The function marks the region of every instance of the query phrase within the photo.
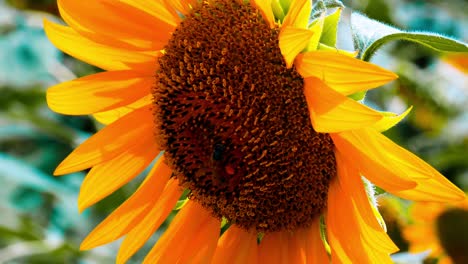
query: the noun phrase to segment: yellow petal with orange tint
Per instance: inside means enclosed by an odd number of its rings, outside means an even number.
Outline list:
[[[295,64],[299,73],[305,78],[313,76],[320,79],[336,91],[344,95],[350,95],[360,91],[366,90],[380,86],[398,78],[397,75],[376,65],[356,59],[334,51],[324,51],[320,50],[318,51],[308,52],[299,54],[296,59]]]
[[[174,19],[171,13],[167,10],[165,5],[164,4],[161,0],[155,1],[128,0],[121,0],[119,1],[130,5],[149,14],[152,18],[156,18],[161,21],[165,23],[174,27],[178,26],[179,19],[175,20]]]
[[[69,26],[80,33],[97,42],[112,47],[123,47],[130,49],[136,49],[155,50],[163,48],[165,44],[170,37],[176,26],[167,23],[157,18],[138,8],[123,2],[117,1],[91,1],[85,5],[77,1],[71,0],[58,0],[58,5],[61,16]],[[125,16],[125,23],[121,20]],[[122,43],[127,43],[128,45],[122,46]]]
[[[292,67],[295,58],[308,44],[310,40],[313,35],[313,32],[307,29],[296,28],[292,27],[283,27],[279,35],[279,46],[282,54],[286,62],[288,68]]]
[[[412,110],[412,106],[410,106],[406,111],[399,115],[389,112],[380,112],[384,115],[383,119],[372,125],[371,127],[380,132],[383,132],[393,127],[403,120],[410,112]]]
[[[342,188],[338,179],[333,179],[329,186],[327,206],[327,214],[326,218],[327,224],[327,236],[332,252],[332,263],[335,263],[336,259],[344,260],[349,258],[350,262],[342,262],[345,263],[370,263],[364,246],[361,240],[361,236],[359,229],[358,222],[354,214],[352,201],[347,193]]]
[[[133,195],[129,198],[103,221],[85,238],[80,247],[80,250],[87,250],[114,241],[127,233],[137,224],[139,219],[148,214],[148,213],[153,205],[159,198],[172,172],[172,170],[164,163],[164,159],[162,156],[156,163],[143,182]]]
[[[311,13],[312,7],[311,0],[292,0],[288,12],[283,21],[283,27],[287,27],[291,26],[293,27],[306,29],[309,23],[309,18]]]
[[[85,115],[97,112],[101,112],[129,104],[151,93],[151,87],[154,86],[154,77],[142,77],[141,74],[128,70],[120,71],[102,72],[59,84],[51,87],[47,91],[47,101],[48,105],[53,111],[64,114],[75,115]]]
[[[150,105],[152,102],[152,94],[148,94],[150,95],[145,96],[138,100],[128,105],[107,111],[93,114],[93,117],[98,121],[103,124],[108,124],[112,123],[133,111],[140,108]]]
[[[134,255],[137,250],[141,248],[144,244],[166,219],[174,207],[181,196],[183,191],[178,182],[174,177],[167,184],[159,199],[150,206],[151,208],[145,216],[138,219],[138,223],[134,227],[127,235],[121,245],[118,253],[116,263],[125,263],[130,257]]]
[[[180,211],[175,217],[168,228],[148,254],[144,260],[144,263],[179,263],[180,257],[185,254],[195,254],[198,252],[184,252],[192,242],[192,237],[207,235],[199,232],[207,224],[209,228],[213,228],[211,214],[197,202],[189,201]],[[220,230],[220,222],[213,226],[218,233]],[[212,243],[216,243],[216,239],[208,242]],[[210,247],[211,245],[204,245]]]
[[[305,239],[305,251],[307,263],[328,263],[330,262],[328,254],[324,246],[320,233],[320,220],[317,216],[313,221],[310,227],[307,228],[303,231]]]
[[[306,258],[306,243],[305,230],[301,229],[295,231],[283,231],[268,233],[263,237],[259,247],[259,259],[264,263],[280,264],[283,263],[307,263],[308,261]]]
[[[307,78],[305,81],[304,93],[308,106],[312,123],[314,130],[318,132],[331,133],[356,129],[372,125],[376,123],[383,118],[383,115],[376,111],[366,106],[344,96],[326,86],[324,82],[316,78]]]
[[[134,143],[142,140],[146,141],[153,136],[154,130],[154,123],[152,113],[149,106],[134,111],[123,117],[117,121],[109,125],[91,137],[79,146],[64,160],[60,164],[55,171],[53,175],[60,175],[83,170],[112,159],[126,150],[131,147]]]
[[[378,221],[372,208],[360,175],[356,167],[352,163],[346,162],[341,152],[338,149],[335,153],[337,168],[337,172],[339,180],[343,190],[349,195],[352,200],[354,211],[363,241],[373,251],[379,251],[385,253],[387,257],[392,253],[398,251],[398,248],[388,236]]]
[[[82,211],[112,193],[125,184],[134,178],[146,168],[154,159],[160,151],[159,147],[156,143],[152,133],[131,143],[133,144],[119,155],[112,159],[103,163],[97,165],[92,168],[85,178],[81,186],[78,201],[78,209]]]
[[[453,201],[457,201],[465,199],[465,194],[428,164],[410,152],[399,146],[383,135],[371,128],[367,128],[356,131],[351,131],[344,133],[340,133],[339,138],[332,135],[335,145],[343,150],[346,149],[345,154],[354,153],[353,157],[356,161],[360,160],[359,165],[359,169],[369,179],[387,191],[406,199],[415,200],[438,201],[444,202]],[[385,177],[388,177],[394,181],[402,178],[408,181],[415,182],[417,185],[411,188],[401,189],[394,189],[389,186],[381,186],[376,182]],[[375,166],[367,167],[371,163],[378,164],[382,170],[375,170]]]
[[[200,263],[211,263],[216,247],[220,232],[220,221],[212,216],[199,230],[192,238],[191,242],[187,246],[181,256],[179,260],[180,263],[191,263],[195,264]]]
[[[260,10],[261,13],[265,21],[269,24],[270,28],[273,28],[275,24],[275,20],[272,8],[271,0],[250,0],[250,4]]]
[[[258,257],[262,262],[274,264],[279,263],[286,263],[288,259],[288,241],[286,235],[285,237],[285,232],[273,232],[271,233],[266,233],[262,239],[259,246],[258,253]]]
[[[257,240],[257,236],[256,232],[248,232],[241,228],[232,225],[220,238],[211,264],[224,264],[228,260],[232,263],[246,263],[253,264],[257,263],[258,259]]]
[[[44,29],[49,39],[57,48],[70,55],[78,59],[105,70],[114,70],[137,69],[142,72],[149,72],[155,69],[157,63],[156,62],[157,52],[140,52],[123,49],[114,48],[97,43],[96,43],[81,36],[74,30],[68,27],[60,25],[44,20]]]

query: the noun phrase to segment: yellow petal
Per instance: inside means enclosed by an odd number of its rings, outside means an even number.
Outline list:
[[[164,22],[165,23],[174,27],[176,27],[180,20],[179,18],[175,20],[172,16],[171,12],[169,12],[164,4],[161,0],[155,1],[128,0],[121,0],[118,2],[122,2],[130,5],[149,14],[152,17]]]
[[[309,21],[310,13],[311,15],[312,5],[311,0],[292,0],[290,5],[289,10],[284,19],[283,23],[283,27],[293,26],[293,27],[306,29],[308,25]]]
[[[156,60],[158,52],[140,52],[123,49],[114,48],[97,43],[85,38],[69,27],[63,26],[44,20],[44,29],[49,39],[57,48],[70,55],[78,59],[105,70],[118,70],[133,69],[145,73],[154,72],[157,66]]]
[[[316,262],[311,262],[306,258],[307,244],[306,230],[300,229],[293,232],[291,231],[282,231],[265,234],[259,246],[259,259],[264,263],[278,264],[285,263],[314,263]]]
[[[259,246],[258,253],[259,259],[264,263],[278,264],[282,263],[286,263],[288,260],[288,240],[286,235],[287,231],[285,232],[280,232],[266,233],[263,238]]]
[[[351,197],[354,207],[357,222],[360,228],[361,237],[363,240],[372,251],[379,251],[388,257],[392,253],[398,251],[398,248],[388,236],[378,221],[372,208],[359,172],[353,163],[346,162],[341,152],[337,149],[336,154],[337,172],[339,180],[343,190]]]
[[[59,84],[51,87],[47,91],[47,102],[49,107],[56,112],[71,115],[85,115],[97,112],[100,112],[119,107],[129,104],[151,93],[151,87],[154,86],[154,77],[142,77],[141,74],[126,70],[124,71],[102,72]]]
[[[311,39],[310,39],[306,50],[309,51],[313,51],[317,50],[319,44],[323,29],[324,25],[325,17],[323,14],[322,16],[318,18],[316,22],[311,26],[309,30],[313,32],[313,35]]]
[[[286,62],[288,68],[292,67],[295,57],[308,45],[309,41],[313,35],[313,32],[307,29],[296,28],[292,27],[283,27],[279,35],[279,46],[282,54]]]
[[[335,144],[338,148],[348,149],[342,153],[348,154],[354,152],[353,158],[359,164],[361,172],[372,181],[387,191],[403,198],[413,200],[436,201],[444,202],[453,201],[457,201],[465,199],[465,194],[428,164],[413,154],[399,146],[378,132],[370,128],[341,133],[339,137],[332,136]],[[395,189],[391,186],[381,185],[375,181],[380,181],[383,177],[394,181],[402,179],[416,183],[417,185],[410,188],[399,189]],[[371,163],[377,164],[383,170],[377,171],[371,167],[365,167]],[[350,148],[349,143],[356,150],[348,152]],[[366,166],[362,161],[367,162]]]
[[[127,233],[137,224],[137,220],[148,214],[153,205],[159,198],[172,172],[170,168],[165,165],[163,156],[156,163],[143,182],[133,195],[129,198],[102,222],[85,238],[80,247],[80,250],[87,250],[114,241]]]
[[[77,1],[69,0],[59,0],[58,5],[61,16],[66,23],[81,34],[102,44],[114,47],[120,47],[129,49],[138,49],[155,50],[163,48],[165,44],[172,34],[170,34],[175,28],[174,23],[169,24],[155,16],[153,16],[135,6],[119,1],[91,1],[85,5]],[[122,19],[125,19],[124,24]]]
[[[133,111],[140,108],[150,105],[152,102],[152,94],[148,94],[150,95],[145,96],[138,100],[128,105],[124,106],[114,109],[103,112],[101,112],[93,114],[93,117],[98,121],[103,124],[108,124],[112,123]]]
[[[399,115],[392,113],[388,112],[382,113],[384,117],[379,121],[373,125],[371,127],[380,132],[386,131],[387,130],[395,126],[396,125],[408,115],[412,109],[411,105],[406,111]]]
[[[328,254],[324,246],[320,233],[320,226],[319,228],[320,220],[318,216],[316,219],[314,219],[310,227],[309,227],[304,230],[305,241],[305,248],[307,263],[328,263],[330,262]]]
[[[206,228],[214,228],[219,234],[220,228],[220,223],[219,221],[213,225],[213,218],[209,212],[199,204],[197,202],[189,201],[179,212],[172,221],[169,227],[148,254],[143,263],[180,263],[179,261],[182,256],[186,254],[195,254],[198,252],[185,252],[194,239],[200,239],[200,236],[204,236],[207,235],[200,232],[200,231]],[[207,239],[211,243],[215,244],[217,239]],[[199,247],[214,247],[211,245],[196,245]],[[197,249],[197,247],[190,247],[193,249]],[[210,233],[212,234],[212,229]]]
[[[220,221],[214,217],[210,217],[206,224],[205,223],[193,237],[192,235],[192,239],[185,249],[180,259],[179,263],[191,263],[195,264],[200,263],[210,263],[213,257],[217,244],[220,232]]]
[[[255,232],[248,232],[234,225],[232,225],[221,237],[218,243],[213,259],[211,263],[216,264],[221,264],[226,263],[227,259],[231,263],[246,263],[253,264],[257,263],[257,256],[258,252],[257,247],[257,236]]]
[[[272,28],[273,28],[275,24],[275,19],[273,13],[271,2],[271,0],[250,0],[250,4],[258,9],[261,13],[263,17],[269,25],[271,29]]]
[[[378,151],[374,149],[369,150],[371,146],[367,146],[366,141],[361,141],[361,138],[355,139],[353,134],[349,132],[341,132],[343,133],[331,134],[334,143],[338,150],[344,155],[347,162],[355,163],[361,173],[372,182],[378,186],[381,187],[387,191],[391,192],[413,188],[418,184],[416,182],[396,173],[392,169],[392,164],[383,164],[383,161],[372,155],[373,151]]]
[[[182,193],[182,188],[179,187],[178,181],[173,177],[166,185],[159,199],[151,205],[151,208],[147,214],[143,217],[136,219],[138,222],[132,230],[126,236],[121,245],[118,253],[116,263],[124,263],[140,249],[144,244],[166,219],[176,204]]]
[[[362,242],[358,222],[354,214],[353,205],[351,199],[341,186],[338,179],[334,179],[330,184],[328,193],[327,210],[327,233],[332,252],[332,263],[335,263],[336,259],[344,260],[349,258],[350,262],[342,262],[345,263],[370,263],[369,260],[368,255]]]
[[[309,109],[311,119],[314,130],[318,132],[331,133],[356,129],[377,123],[377,122],[384,117],[376,111],[366,106],[344,96],[326,86],[322,81],[316,78],[306,78],[305,83],[304,92]]]
[[[366,90],[380,86],[399,77],[391,72],[373,64],[369,63],[341,54],[340,52],[324,51],[319,50],[300,54],[296,57],[295,65],[299,73],[305,78],[313,76],[320,79],[336,91],[344,95],[350,95],[357,92]]]
[[[59,165],[54,173],[56,175],[65,174],[86,169],[111,159],[122,153],[136,142],[143,141],[147,141],[153,137],[154,129],[153,116],[149,106],[134,111],[123,117],[117,121],[109,125],[91,137],[79,146]]]
[[[97,165],[93,167],[85,178],[81,186],[78,201],[78,207],[81,212],[88,207],[104,198],[134,178],[146,168],[154,159],[160,151],[159,146],[155,143],[155,139],[151,137],[143,139],[139,139],[135,142],[132,142],[131,146],[119,155],[112,159],[103,163]]]

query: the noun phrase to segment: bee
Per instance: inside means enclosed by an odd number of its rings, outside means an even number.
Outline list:
[[[231,192],[237,184],[239,179],[238,175],[236,175],[236,170],[233,161],[232,157],[227,150],[227,147],[222,144],[218,143],[213,146],[211,161],[212,175],[212,180],[215,185],[221,187],[227,187]]]

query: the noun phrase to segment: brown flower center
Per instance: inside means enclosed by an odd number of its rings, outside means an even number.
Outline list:
[[[200,4],[193,9],[176,29],[166,47],[164,55],[159,59],[158,83],[153,91],[158,138],[165,150],[165,156],[183,186],[191,190],[191,198],[208,208],[217,218],[225,217],[232,223],[246,229],[255,229],[260,232],[296,229],[307,225],[325,209],[329,182],[336,173],[333,143],[329,135],[315,132],[310,122],[308,109],[303,92],[303,79],[294,68],[287,69],[278,44],[279,28],[271,29],[258,11],[249,5],[227,0],[218,0]]]

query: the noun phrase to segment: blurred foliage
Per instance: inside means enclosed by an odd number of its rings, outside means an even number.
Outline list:
[[[0,192],[0,208],[2,215],[0,222],[0,263],[113,263],[117,247],[116,243],[88,252],[79,252],[79,243],[90,230],[131,194],[143,177],[140,177],[82,214],[78,214],[76,202],[84,172],[60,177],[52,176],[53,170],[62,159],[81,142],[94,133],[99,125],[90,117],[75,117],[58,115],[49,110],[45,101],[45,91],[47,86],[100,71],[94,67],[78,61],[56,50],[47,40],[41,27],[43,15],[55,20],[58,12],[55,0],[0,0],[0,102],[0,183],[3,187]],[[372,58],[372,62],[397,72],[400,78],[384,88],[368,92],[365,103],[382,110],[400,112],[413,105],[413,111],[403,123],[386,132],[387,136],[426,160],[463,189],[468,191],[468,76],[440,58],[448,55],[413,43],[394,41],[385,45]],[[468,6],[466,0],[434,1],[374,0],[342,1],[346,6],[359,11],[371,18],[405,30],[432,31],[464,41],[468,41],[468,19],[466,13]],[[404,252],[408,248],[401,236],[397,218],[404,216],[409,204],[405,201],[398,201],[396,211],[382,212],[389,226],[389,233]],[[349,27],[349,8],[343,12],[337,46],[352,43]],[[394,258],[399,263],[416,263],[426,256],[402,254]],[[152,242],[161,234],[156,233]]]

